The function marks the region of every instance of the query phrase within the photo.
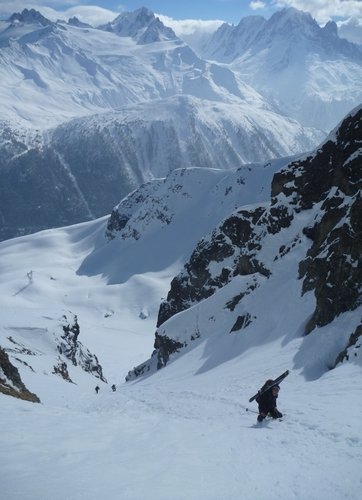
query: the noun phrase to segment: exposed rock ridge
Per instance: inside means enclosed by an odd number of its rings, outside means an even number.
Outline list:
[[[314,290],[316,301],[316,308],[306,327],[307,334],[317,326],[323,326],[331,322],[335,317],[344,312],[355,309],[362,304],[360,289],[362,278],[362,223],[361,219],[362,207],[361,193],[362,185],[362,108],[344,119],[339,127],[320,148],[315,155],[291,165],[291,169],[283,170],[274,176],[272,187],[272,196],[277,196],[282,193],[289,197],[291,203],[296,211],[311,209],[316,204],[321,205],[318,215],[311,226],[304,227],[304,234],[313,241],[305,259],[299,265],[300,276],[303,280],[303,293]]]
[[[88,372],[106,383],[107,381],[103,375],[102,367],[99,363],[97,356],[89,351],[78,339],[80,330],[76,314],[70,322],[65,314],[62,319],[62,327],[63,333],[58,342],[57,348],[60,354],[63,355],[71,361],[74,366],[80,366],[84,371]],[[66,364],[62,359],[58,365],[59,366],[54,367],[54,373],[59,374],[66,380],[71,381],[68,372]]]
[[[37,395],[30,392],[26,387],[22,381],[18,370],[10,361],[8,355],[3,348],[0,347],[0,392],[4,394],[28,401],[35,402],[40,402],[40,401]]]

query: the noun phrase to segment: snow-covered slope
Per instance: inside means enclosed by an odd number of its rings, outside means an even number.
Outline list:
[[[94,157],[97,147],[103,154],[114,155],[114,159],[108,159],[111,163],[116,161],[127,170],[128,175],[148,179],[167,175],[176,168],[199,167],[220,168],[225,170],[236,169],[241,165],[304,152],[312,149],[314,143],[323,137],[322,133],[314,129],[300,127],[298,122],[291,120],[276,113],[254,94],[247,93],[244,100],[231,103],[216,102],[189,96],[180,96],[124,107],[116,112],[93,116],[85,119],[74,120],[54,130],[50,144],[63,155],[69,163],[76,164],[70,157],[77,154],[76,149],[82,140],[87,143],[79,146],[83,153]],[[102,142],[107,142],[112,151],[107,151]],[[283,127],[283,134],[278,133]]]
[[[360,463],[362,458],[360,381],[361,368],[360,328],[346,343],[360,317],[360,308],[346,290],[353,290],[360,280],[355,262],[360,240],[357,205],[358,198],[361,110],[356,110],[319,150],[305,158],[295,159],[289,168],[275,162],[243,168],[236,172],[202,169],[181,170],[141,187],[118,205],[111,217],[61,229],[55,229],[0,243],[0,363],[6,355],[14,368],[0,364],[0,419],[3,431],[0,436],[1,492],[9,500],[100,498],[138,500],[146,496],[151,500],[180,500],[257,498],[261,500],[358,498],[360,487]],[[256,251],[258,261],[243,262],[258,268],[251,276],[238,274],[223,288],[217,281],[218,270],[225,265],[222,240],[215,236],[211,261],[203,251],[193,278],[195,288],[206,269],[214,279],[212,296],[173,316],[158,329],[183,340],[194,331],[193,349],[183,349],[165,368],[134,382],[123,382],[128,369],[144,360],[152,349],[160,299],[166,296],[172,277],[178,274],[200,237],[218,224],[220,217],[225,219],[220,226],[232,236],[232,223],[243,219],[242,231],[234,235],[238,244],[251,228],[261,247],[251,247],[251,239],[245,240],[244,256]],[[267,378],[275,377],[289,367],[291,374],[282,384],[278,407],[285,415],[283,422],[268,421],[262,426],[256,426],[256,406],[246,403]],[[308,286],[314,282],[316,298],[323,299],[327,290],[334,305],[349,306],[326,326],[316,328],[307,336],[303,336],[306,317],[312,314],[317,302]],[[14,367],[28,390],[40,397],[41,405],[3,395],[11,389],[23,396]],[[247,216],[260,210],[269,214],[264,227],[255,218],[247,225]],[[298,281],[296,271],[307,250],[310,261],[303,269],[307,274]],[[342,352],[336,370],[326,371],[326,359],[334,360],[336,352]],[[339,289],[346,302],[335,297],[345,270],[349,281]],[[273,176],[273,202],[267,208]],[[327,272],[329,278],[320,283],[315,282]],[[309,224],[307,236],[298,232]],[[307,288],[301,298],[302,281]],[[231,267],[231,256],[223,278]],[[325,201],[319,208],[317,197]],[[337,258],[340,272],[335,274]]]
[[[225,23],[220,26],[210,38],[210,39],[205,45],[202,51],[203,55],[211,59],[220,60],[226,63],[230,63],[236,58],[241,55],[251,46],[256,43],[267,21],[261,16],[249,16],[241,19],[237,26]]]
[[[180,274],[173,279],[167,299],[161,304],[155,338],[155,349],[150,360],[130,372],[129,379],[165,366],[171,357],[176,358],[199,343],[222,344],[226,361],[267,340],[291,339],[302,334],[308,335],[300,351],[295,358],[296,366],[302,367],[307,378],[316,378],[349,356],[347,349],[351,348],[360,362],[360,352],[355,348],[362,333],[360,284],[362,279],[361,270],[361,170],[362,106],[353,111],[314,153],[290,164],[273,177],[271,203],[240,208],[222,221],[215,230],[200,241]],[[304,352],[314,345],[317,353],[316,357],[305,357]],[[213,349],[205,364],[213,363],[214,354]]]
[[[69,119],[119,107],[126,104],[149,101],[174,95],[183,94],[221,102],[233,102],[245,99],[245,93],[258,95],[237,79],[231,69],[201,60],[190,48],[174,36],[152,37],[145,43],[140,43],[140,30],[145,37],[146,31],[156,19],[151,12],[140,10],[132,16],[134,23],[129,19],[130,15],[117,18],[107,29],[96,29],[80,27],[73,24],[55,23],[45,20],[34,10],[26,16],[19,16],[0,26],[0,75],[2,83],[1,97],[2,119],[29,126],[45,128],[65,121]],[[124,17],[127,21],[126,30]]]
[[[264,163],[247,165],[234,172],[226,172],[222,170],[194,168],[176,170],[166,178],[152,181],[143,185],[128,196],[115,207],[108,221],[105,233],[106,239],[102,239],[95,247],[93,252],[84,260],[79,270],[81,274],[102,274],[111,282],[123,282],[128,279],[132,270],[137,268],[137,273],[143,273],[151,270],[155,272],[176,264],[182,266],[190,255],[200,236],[208,233],[222,217],[230,213],[242,202],[247,204],[265,200],[268,196],[271,179],[275,171],[287,163],[288,159],[285,158]],[[121,253],[122,259],[118,260]]]
[[[338,37],[336,23],[330,22],[322,29],[310,15],[292,8],[288,8],[276,13],[267,21],[260,16],[253,16],[242,19],[237,26],[224,25],[219,28],[203,51],[203,56],[217,61],[229,63],[231,68],[240,74],[243,79],[286,114],[296,119],[304,125],[329,130],[351,109],[362,101],[361,83],[362,79],[362,52],[360,47]]]
[[[225,332],[237,332],[247,329],[239,343],[240,354],[245,348],[244,342],[260,343],[264,339],[266,324],[273,338],[299,334],[302,328],[308,333],[318,327],[329,325],[338,315],[345,314],[351,328],[331,343],[331,351],[321,355],[322,362],[312,360],[310,370],[303,366],[309,376],[318,375],[336,360],[348,343],[349,336],[356,336],[358,319],[353,310],[359,307],[357,288],[359,268],[355,265],[360,246],[358,218],[360,172],[359,167],[361,110],[357,108],[313,155],[298,160],[276,173],[287,160],[245,166],[234,172],[199,168],[177,170],[166,178],[149,182],[125,198],[114,210],[109,220],[104,219],[91,224],[60,231],[61,239],[74,239],[78,254],[73,264],[65,264],[87,280],[96,278],[98,286],[115,285],[127,288],[136,276],[162,275],[164,287],[174,271],[186,262],[185,270],[172,281],[171,289],[158,314],[158,328],[156,335],[157,354],[136,373],[153,366],[156,359],[160,367],[166,363],[174,348],[189,347],[213,337],[225,343]],[[13,274],[8,268],[22,244],[33,246],[32,237],[3,243],[3,272]],[[30,267],[31,274],[24,286],[17,285],[7,301],[16,303],[19,296],[32,291],[37,271]],[[35,246],[48,248],[54,246],[52,235],[58,233],[50,231],[34,236]],[[60,278],[42,270],[43,279],[56,288]],[[296,301],[298,314],[291,308],[290,320],[284,313],[288,300]],[[258,312],[261,303],[269,304],[265,311],[273,310],[273,321]],[[50,324],[59,322],[60,313],[49,315]],[[150,317],[147,308],[139,307],[139,316]],[[333,279],[330,274],[337,264],[340,270]],[[155,319],[157,303],[149,306]],[[269,187],[272,182],[272,199],[269,207]],[[342,262],[342,248],[349,249]],[[163,340],[172,346],[164,351]],[[316,290],[316,303],[314,297],[310,290]],[[60,308],[58,302],[50,307]],[[289,332],[291,322],[296,326]],[[71,312],[79,317],[78,311]]]
[[[287,158],[264,164],[247,165],[234,172],[200,168],[176,170],[166,178],[151,181],[134,191],[115,208],[111,217],[62,229],[45,231],[31,236],[7,241],[0,244],[3,308],[0,346],[5,347],[12,360],[22,353],[25,357],[16,363],[23,377],[33,373],[31,384],[42,400],[47,396],[41,389],[45,385],[28,367],[41,363],[49,376],[46,384],[58,386],[60,370],[53,367],[63,366],[62,373],[68,373],[69,379],[78,384],[84,379],[88,388],[97,382],[73,365],[73,353],[90,351],[99,357],[105,379],[111,382],[125,377],[127,368],[121,376],[117,363],[118,355],[104,367],[103,348],[93,348],[97,343],[97,332],[101,329],[111,336],[104,344],[109,346],[119,334],[120,322],[125,321],[125,342],[129,342],[132,351],[143,329],[146,336],[145,343],[150,349],[160,300],[165,296],[171,277],[179,271],[190,255],[198,240],[215,226],[221,216],[230,213],[240,202],[253,203],[266,199],[273,173],[288,162]],[[71,333],[66,335],[69,348],[60,348],[67,324]],[[147,355],[143,347],[140,353],[135,353],[140,363],[140,354]],[[132,357],[126,348],[125,357],[129,362]],[[67,361],[65,353],[68,349],[71,353]],[[93,312],[90,317],[87,311],[89,307]],[[136,336],[132,341],[132,330]]]

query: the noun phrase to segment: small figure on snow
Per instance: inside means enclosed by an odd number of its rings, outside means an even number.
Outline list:
[[[115,392],[116,390],[116,386],[114,383],[111,387],[112,391]]]
[[[98,395],[98,393],[100,389],[101,388],[97,385],[95,388],[96,395],[97,393]]]
[[[280,387],[279,385],[271,385],[275,382],[269,378],[260,390],[261,394],[256,397],[257,402],[259,407],[259,414],[257,418],[257,422],[262,422],[266,416],[270,415],[274,419],[280,418],[284,415],[277,409],[277,400]],[[269,389],[265,390],[267,386],[271,386]]]

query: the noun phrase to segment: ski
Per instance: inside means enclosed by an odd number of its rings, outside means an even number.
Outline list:
[[[250,402],[254,401],[257,397],[263,394],[272,387],[279,384],[289,373],[289,370],[286,370],[283,374],[276,378],[272,384],[268,384],[263,390],[259,390],[256,394],[249,399],[249,403]]]

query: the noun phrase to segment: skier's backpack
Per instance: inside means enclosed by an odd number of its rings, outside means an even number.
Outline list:
[[[260,390],[260,393],[255,399],[258,404],[260,403],[260,399],[261,397],[265,392],[265,388],[268,386],[273,384],[274,382],[274,380],[270,379],[268,379],[264,384]]]
[[[270,388],[275,385],[278,385],[279,387],[279,383],[289,374],[289,370],[286,370],[285,372],[274,380],[269,379],[266,383],[270,382],[272,383],[268,386],[270,387],[265,388],[265,383],[263,387],[263,388],[258,391],[255,395],[250,398],[249,397],[249,402],[251,402],[257,399],[258,397],[260,400],[260,396]]]

